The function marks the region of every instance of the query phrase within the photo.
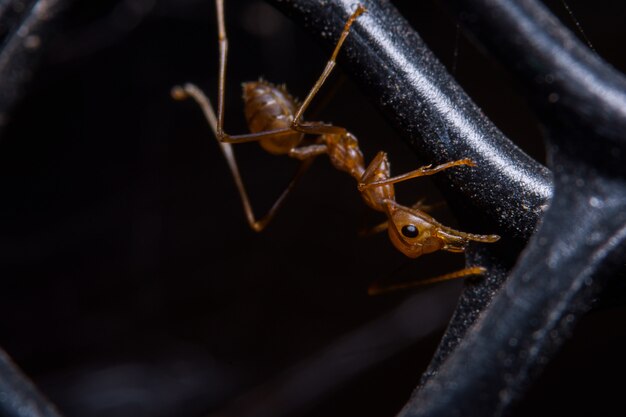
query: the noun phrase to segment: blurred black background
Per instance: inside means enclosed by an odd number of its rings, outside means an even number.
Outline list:
[[[260,235],[249,230],[225,162],[201,113],[192,102],[174,102],[169,95],[172,86],[188,81],[196,83],[214,100],[217,86],[217,41],[213,3],[208,0],[101,0],[76,3],[52,41],[29,89],[11,116],[0,147],[0,344],[66,416],[199,416],[212,414],[244,416],[393,415],[403,405],[429,361],[461,288],[460,281],[381,297],[367,297],[366,290],[371,281],[426,277],[462,266],[462,256],[446,254],[408,261],[391,247],[385,235],[358,239],[357,231],[380,220],[363,206],[352,178],[333,170],[326,158],[320,157],[270,227]],[[326,63],[328,52],[274,9],[259,0],[241,0],[225,5],[230,47],[227,81],[226,128],[229,133],[245,132],[239,83],[262,77],[286,85],[295,96],[304,97]],[[625,308],[615,305],[589,315],[519,409],[519,415],[620,415],[619,386],[600,382],[624,370]],[[471,44],[439,3],[394,1],[470,95],[506,134],[539,160],[544,158],[539,128],[515,89],[515,81]],[[421,165],[368,101],[366,96],[338,70],[311,109],[316,118],[344,126],[359,137],[368,162],[379,149],[388,150],[395,174]],[[623,51],[625,4],[573,1],[567,2],[600,55],[622,71],[626,69]],[[292,161],[263,153],[254,143],[235,147],[242,171],[258,214],[265,211],[287,182],[297,165]],[[430,182],[418,181],[399,186],[398,201],[409,204],[424,195],[430,203],[440,199]],[[560,0],[546,3],[570,28],[574,26]],[[454,226],[454,217],[443,208],[435,216]],[[590,398],[574,404],[571,397]]]

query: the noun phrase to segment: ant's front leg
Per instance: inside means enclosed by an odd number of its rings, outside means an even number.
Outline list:
[[[359,190],[362,191],[369,188],[392,184],[423,176],[429,176],[450,168],[463,165],[474,167],[476,165],[470,158],[463,159],[442,164],[435,167],[428,165],[398,176],[382,180],[365,183],[366,182],[360,182],[358,186]]]

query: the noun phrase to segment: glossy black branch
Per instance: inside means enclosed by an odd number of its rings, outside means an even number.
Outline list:
[[[477,168],[447,172],[450,187],[498,225],[500,232],[513,237],[525,239],[531,234],[546,202],[552,192],[548,170],[529,157],[507,139],[485,116],[451,77],[405,20],[389,2],[369,1],[365,2],[368,12],[359,18],[347,40],[339,61],[387,115],[424,162],[435,164],[468,157],[477,162]],[[308,0],[270,0],[277,6],[330,45],[335,42],[344,23],[354,6],[354,1],[323,2]]]
[[[621,182],[608,182],[594,175],[593,169],[559,155],[555,159],[560,169],[579,172],[562,181],[562,176],[555,176],[555,195],[538,231],[502,288],[458,346],[440,365],[433,376],[420,388],[400,415],[404,417],[425,416],[498,416],[506,413],[521,396],[569,335],[580,316],[589,310],[594,299],[606,284],[608,278],[620,267],[625,254],[626,224],[626,187]],[[577,184],[582,178],[585,184],[584,192]],[[572,225],[571,219],[576,219],[576,226]]]
[[[571,332],[579,317],[589,310],[595,297],[603,290],[609,277],[621,267],[626,239],[626,192],[623,157],[626,152],[626,85],[624,78],[578,41],[543,6],[534,1],[450,0],[466,19],[475,36],[522,81],[536,113],[548,132],[550,165],[555,175],[554,196],[541,226],[503,288],[489,306],[489,291],[496,290],[506,271],[501,257],[486,250],[470,253],[470,257],[495,266],[484,290],[466,291],[453,320],[422,387],[403,410],[402,416],[499,415],[507,412]],[[452,185],[514,236],[529,236],[550,192],[547,171],[522,155],[493,127],[458,88],[391,5],[367,2],[369,13],[359,21],[348,40],[344,58],[350,71],[373,96],[422,157],[438,162],[465,154],[477,160],[479,167],[469,176],[451,176]],[[350,9],[351,2],[327,4],[296,0],[277,3],[318,35],[339,27]],[[524,206],[530,203],[535,216],[507,203],[503,190]],[[468,327],[483,309],[482,317],[469,332]],[[478,191],[487,183],[494,185],[487,194]],[[498,215],[506,212],[506,221]]]
[[[499,415],[507,413],[569,335],[579,318],[590,309],[595,298],[606,286],[612,276],[621,269],[626,250],[626,187],[623,157],[626,151],[625,108],[626,84],[622,76],[585,47],[540,4],[534,1],[451,1],[462,10],[474,35],[524,83],[534,108],[548,131],[549,164],[554,173],[555,185],[553,198],[540,227],[502,289],[455,351],[416,394],[400,416]]]
[[[451,173],[449,186],[461,192],[465,201],[469,201],[485,215],[496,221],[503,232],[512,237],[526,239],[531,234],[551,192],[548,170],[527,156],[510,142],[482,113],[437,60],[417,34],[388,2],[365,1],[368,12],[358,20],[346,42],[344,53],[340,54],[340,63],[364,88],[386,113],[423,161],[438,163],[468,156],[477,161],[478,166],[472,169]],[[468,264],[487,266],[488,272],[482,280],[470,284],[464,292],[441,344],[423,379],[435,373],[464,336],[470,326],[489,302],[504,280],[519,249],[508,242],[499,248],[485,247],[471,248],[468,252]],[[329,45],[333,44],[352,6],[353,2],[336,2],[322,5],[317,2],[300,0],[296,1],[271,1]]]

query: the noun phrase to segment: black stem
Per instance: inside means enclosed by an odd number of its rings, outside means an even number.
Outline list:
[[[401,416],[504,415],[543,368],[570,333],[579,318],[590,309],[596,296],[605,288],[609,278],[622,268],[626,234],[626,185],[623,180],[625,171],[621,156],[626,150],[626,85],[624,78],[578,41],[541,5],[534,1],[450,1],[464,17],[473,34],[524,83],[532,105],[548,131],[549,156],[555,179],[554,197],[539,229],[500,292],[456,350],[433,371],[433,375],[414,396],[402,412]]]
[[[424,162],[436,164],[469,157],[477,163],[476,168],[445,171],[452,191],[498,225],[499,233],[526,240],[533,231],[546,201],[552,195],[549,171],[524,153],[498,130],[463,91],[406,21],[388,1],[369,1],[364,3],[369,11],[358,19],[346,41],[340,63],[381,108]],[[354,5],[353,1],[322,2],[310,0],[269,0],[316,36],[323,37],[332,32],[325,41],[330,46],[335,42]]]
[[[518,77],[548,135],[549,164],[555,175],[554,196],[539,229],[499,292],[508,268],[504,255],[488,247],[470,251],[469,259],[493,268],[486,280],[466,291],[421,387],[403,410],[401,416],[485,416],[505,414],[539,373],[612,277],[621,267],[626,239],[626,189],[622,156],[626,151],[626,83],[623,77],[582,44],[540,4],[532,0],[449,0],[477,39]],[[523,238],[530,236],[551,192],[548,171],[513,146],[482,114],[453,81],[395,9],[386,2],[367,1],[368,14],[358,22],[347,42],[343,58],[348,72],[364,86],[420,155],[433,163],[469,156],[479,162],[476,169],[450,176],[451,186],[498,224],[502,233]],[[305,0],[273,1],[316,35],[324,32],[323,28],[339,27],[349,13],[352,2],[337,1],[331,5]]]

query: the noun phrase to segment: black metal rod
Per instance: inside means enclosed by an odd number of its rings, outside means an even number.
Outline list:
[[[568,131],[567,135],[553,135],[560,147],[575,147],[570,152],[595,164],[599,154],[606,152],[603,156],[603,170],[609,169],[624,173],[623,155],[619,150],[626,141],[626,78],[583,44],[552,15],[542,4],[532,0],[515,1],[501,0],[447,0],[461,18],[464,25],[482,44],[514,73],[523,85],[537,115],[550,130],[555,125],[557,132]]]
[[[504,285],[461,342],[439,365],[435,372],[417,392],[399,416],[405,417],[462,415],[467,416],[498,416],[504,414],[515,401],[520,399],[525,390],[552,357],[556,350],[569,336],[578,319],[591,307],[593,299],[603,288],[608,278],[624,259],[626,236],[626,184],[619,182],[606,182],[603,178],[593,177],[593,168],[586,168],[587,172],[567,177],[556,175],[555,196],[538,232],[531,240],[524,254]],[[579,162],[565,157],[557,157],[558,164],[570,172],[581,169]],[[572,193],[581,177],[585,182],[585,188]]]
[[[501,415],[507,412],[567,338],[580,316],[590,309],[595,296],[601,292],[612,275],[621,268],[626,250],[626,187],[622,157],[626,149],[625,109],[626,85],[624,78],[579,42],[540,4],[534,1],[451,1],[461,11],[474,35],[524,83],[534,108],[546,127],[549,143],[549,164],[555,176],[554,196],[540,227],[502,289],[455,351],[433,371],[434,375],[416,393],[400,416]]]
[[[362,85],[364,89],[381,108],[423,161],[437,163],[469,156],[478,162],[477,168],[450,173],[448,186],[453,188],[476,208],[497,223],[501,232],[523,241],[531,235],[551,193],[550,172],[526,155],[508,140],[484,115],[438,61],[414,30],[389,2],[366,1],[367,13],[359,18],[346,42],[340,61],[343,68]],[[488,267],[488,273],[478,282],[471,282],[464,292],[437,352],[423,378],[424,382],[437,371],[502,284],[522,245],[509,241],[496,248],[481,246],[468,250],[468,263]],[[334,42],[354,2],[342,1],[321,4],[311,0],[295,0],[281,1],[269,0],[304,27],[331,46]],[[471,225],[475,211],[456,211],[461,220]]]
[[[446,172],[449,186],[454,193],[496,223],[500,232],[515,238],[527,239],[533,231],[551,191],[550,172],[524,153],[505,137],[486,117],[458,85],[405,20],[388,1],[363,1],[368,12],[359,18],[346,42],[339,62],[382,109],[423,161],[436,164],[467,157],[476,160],[478,167]],[[293,19],[330,45],[335,42],[354,5],[354,0],[323,2],[308,0],[269,0]]]
[[[623,156],[626,151],[626,85],[624,78],[574,38],[542,5],[534,1],[450,0],[465,16],[476,37],[524,83],[533,106],[548,131],[550,164],[555,174],[555,194],[541,226],[501,291],[489,302],[507,273],[502,255],[488,249],[469,252],[470,257],[496,267],[484,283],[466,291],[421,388],[402,411],[401,416],[486,416],[506,413],[570,333],[578,318],[591,307],[593,298],[604,288],[608,277],[616,271],[625,252],[626,208]],[[451,186],[493,219],[511,237],[529,237],[551,192],[548,171],[521,153],[493,127],[440,66],[415,33],[387,2],[365,2],[370,12],[358,22],[346,45],[344,60],[349,71],[376,100],[420,156],[436,163],[464,155],[476,159],[479,166],[468,174],[450,176]],[[322,5],[312,1],[290,0],[276,3],[315,34],[327,33],[327,28],[339,28],[353,3],[339,1]],[[482,311],[474,328],[469,327]]]

